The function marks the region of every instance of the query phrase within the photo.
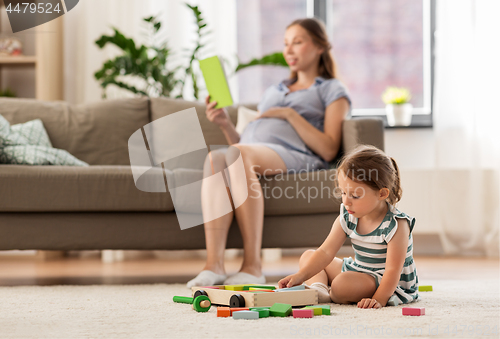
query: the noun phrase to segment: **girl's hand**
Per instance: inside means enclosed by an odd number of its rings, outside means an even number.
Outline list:
[[[215,109],[217,102],[215,101],[211,103],[210,102],[210,96],[207,96],[205,101],[206,105],[206,115],[209,121],[212,122],[221,127],[223,127],[229,123],[230,119],[226,109],[224,108]]]
[[[277,118],[285,120],[288,120],[292,115],[297,114],[298,114],[295,110],[289,107],[273,107],[262,113],[258,118],[258,119],[263,118]]]
[[[384,307],[375,299],[369,298],[364,298],[357,304],[358,308],[374,308],[376,309]]]
[[[279,288],[284,288],[291,287],[302,284],[304,280],[301,274],[297,273],[288,276],[280,280],[278,284]]]

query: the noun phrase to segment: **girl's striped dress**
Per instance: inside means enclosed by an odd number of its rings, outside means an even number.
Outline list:
[[[342,268],[342,272],[349,271],[363,272],[371,275],[375,278],[377,289],[384,274],[386,261],[387,245],[396,232],[398,226],[396,218],[407,218],[410,229],[407,252],[406,257],[398,285],[393,295],[400,299],[400,303],[410,303],[418,298],[418,279],[415,264],[413,258],[413,242],[412,233],[415,223],[415,219],[401,212],[392,205],[388,203],[388,212],[379,226],[373,231],[365,235],[361,235],[356,232],[358,218],[349,214],[345,208],[344,204],[341,204],[340,211],[340,222],[343,229],[346,234],[351,240],[355,255],[355,259],[350,258],[344,258]]]

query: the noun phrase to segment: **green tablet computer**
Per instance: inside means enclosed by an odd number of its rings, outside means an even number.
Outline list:
[[[216,101],[217,103],[216,108],[220,108],[233,105],[233,101],[223,66],[218,56],[214,56],[199,61],[201,71],[202,71],[206,86],[210,96],[210,102]]]

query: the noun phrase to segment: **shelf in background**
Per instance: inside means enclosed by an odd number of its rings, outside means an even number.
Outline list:
[[[9,64],[36,64],[37,57],[35,56],[26,56],[22,55],[24,56],[0,56],[0,65]]]

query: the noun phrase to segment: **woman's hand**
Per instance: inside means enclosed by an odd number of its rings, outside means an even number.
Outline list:
[[[374,308],[376,309],[384,307],[375,299],[371,298],[364,298],[357,304],[358,308]]]
[[[229,116],[225,108],[214,109],[218,102],[215,101],[211,103],[210,102],[210,96],[207,96],[205,101],[206,105],[206,115],[209,121],[212,122],[221,127],[223,127],[229,123],[230,121]]]
[[[288,276],[280,280],[278,284],[279,288],[284,288],[291,287],[302,284],[305,281],[302,275],[303,274],[297,273]]]
[[[285,120],[287,120],[292,116],[295,114],[298,114],[295,110],[289,107],[272,107],[260,115],[258,118],[277,118]]]

